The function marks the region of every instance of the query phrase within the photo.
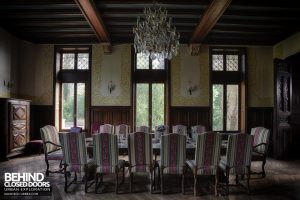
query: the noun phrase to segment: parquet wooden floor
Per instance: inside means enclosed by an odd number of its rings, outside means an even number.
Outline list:
[[[64,192],[64,178],[62,174],[51,174],[45,179],[49,180],[53,189],[52,196],[44,197],[38,197],[35,199],[56,200],[63,199],[70,200],[79,199],[94,200],[92,199],[109,200],[115,199],[122,200],[179,200],[186,199],[190,200],[203,199],[203,200],[214,199],[245,200],[251,200],[255,199],[264,200],[300,200],[300,161],[281,161],[268,158],[266,166],[266,178],[259,178],[261,176],[253,175],[251,179],[250,184],[252,194],[248,195],[242,188],[232,188],[228,197],[221,196],[215,197],[211,189],[208,187],[210,179],[209,177],[199,178],[199,183],[198,187],[200,195],[196,197],[193,196],[192,189],[193,178],[191,174],[188,175],[186,182],[186,195],[182,195],[180,192],[180,181],[179,177],[173,176],[167,176],[165,182],[165,186],[167,194],[150,194],[149,189],[149,183],[147,175],[140,174],[135,176],[133,189],[135,192],[130,194],[129,192],[128,173],[125,182],[120,188],[120,194],[116,195],[114,192],[114,176],[108,175],[104,177],[104,181],[106,182],[104,192],[103,194],[95,194],[93,185],[90,189],[88,193],[84,193],[84,185],[82,184],[71,186],[69,194]],[[45,168],[44,155],[29,155],[31,156],[18,157],[4,162],[0,162],[0,179],[3,180],[4,172],[44,172]],[[253,163],[253,169],[260,169],[258,163]],[[9,199],[32,199],[29,197],[24,198],[17,197]],[[0,196],[0,200],[5,198]]]

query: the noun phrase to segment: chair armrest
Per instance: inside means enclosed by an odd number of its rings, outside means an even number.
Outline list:
[[[263,145],[267,146],[267,143],[260,143],[258,144],[253,146],[253,148],[256,148]]]
[[[62,146],[54,143],[50,141],[45,141],[44,144],[51,144],[57,147],[62,147]]]

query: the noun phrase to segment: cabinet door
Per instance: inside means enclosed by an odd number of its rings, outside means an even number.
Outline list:
[[[22,147],[26,144],[27,140],[27,123],[28,109],[27,105],[19,104],[11,104],[10,109],[10,124],[10,150],[12,150],[21,147]]]

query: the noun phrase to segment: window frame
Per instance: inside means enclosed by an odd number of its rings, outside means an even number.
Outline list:
[[[149,84],[149,120],[149,128],[153,127],[152,126],[152,84],[159,83],[163,83],[164,85],[164,124],[168,124],[168,120],[169,112],[168,114],[169,106],[169,78],[170,74],[168,69],[169,69],[170,62],[169,61],[165,59],[164,62],[164,69],[152,69],[152,62],[150,58],[149,59],[149,69],[137,69],[137,52],[136,54],[134,50],[132,51],[133,56],[132,57],[134,62],[133,63],[132,72],[133,82],[132,87],[133,93],[132,91],[133,113],[133,130],[137,129],[136,128],[136,85],[140,83],[144,83]]]
[[[90,111],[91,99],[91,78],[92,56],[92,50],[91,46],[55,46],[55,57],[56,63],[54,71],[54,80],[56,80],[54,83],[54,105],[56,105],[57,97],[58,99],[58,116],[55,114],[58,118],[58,123],[59,131],[68,131],[71,129],[63,129],[62,124],[62,83],[74,83],[74,111],[73,118],[74,126],[77,126],[77,84],[81,83],[85,83],[85,119],[84,132],[89,130]],[[63,59],[63,53],[75,53],[74,60],[74,69],[62,69]],[[88,69],[78,69],[78,63],[77,59],[80,53],[89,53]],[[58,82],[58,97],[56,95],[56,85]],[[54,112],[57,110],[54,107]]]
[[[247,111],[246,113],[247,103],[247,89],[246,66],[246,48],[238,47],[210,47],[209,54],[209,59],[210,81],[210,97],[211,117],[210,122],[211,120],[211,128],[213,131],[213,85],[218,84],[223,85],[223,90],[224,94],[223,99],[223,130],[216,130],[214,131],[225,133],[236,133],[243,132],[248,129],[246,129],[246,119]],[[227,128],[227,85],[238,85],[239,90],[238,99],[238,107],[239,111],[238,120],[238,131],[228,131]],[[226,55],[238,55],[238,71],[227,71]],[[214,54],[223,55],[223,71],[217,71],[212,68],[213,61],[212,59]],[[242,99],[243,101],[243,106],[245,106],[245,111],[242,113]],[[242,93],[242,87],[244,87],[245,93],[243,98]],[[242,128],[242,122],[245,125]],[[242,119],[242,114],[245,115]]]

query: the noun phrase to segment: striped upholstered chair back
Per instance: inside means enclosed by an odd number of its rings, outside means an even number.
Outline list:
[[[59,144],[60,145],[58,133],[57,128],[51,125],[46,125],[40,129],[41,139],[42,139],[44,144],[44,148],[45,154],[47,154],[60,149],[60,147],[58,146]],[[56,145],[51,144],[51,143],[58,144]]]
[[[152,135],[144,132],[136,132],[134,133],[129,134],[128,141],[128,148],[129,162],[131,166],[131,172],[150,172],[150,170],[152,170],[153,165],[153,161],[152,140]]]
[[[183,135],[187,135],[187,127],[183,125],[176,125],[172,127],[172,132],[175,133]]]
[[[161,138],[161,168],[163,168],[163,173],[176,174],[181,174],[186,162],[186,135],[176,134],[171,133],[173,134],[163,135]]]
[[[251,129],[251,136],[252,134],[254,138],[253,143],[254,148],[253,151],[266,155],[268,148],[270,134],[270,130],[263,127],[256,127]]]
[[[59,136],[62,147],[64,158],[64,162],[67,167],[67,171],[75,172],[79,172],[84,171],[84,168],[87,163],[87,152],[85,140],[85,134],[83,133],[70,132],[68,133],[59,133]]]
[[[147,126],[139,126],[137,127],[136,128],[136,132],[139,132],[150,133],[150,128]]]
[[[229,135],[227,149],[226,155],[226,159],[225,160],[221,159],[221,165],[224,164],[230,169],[230,173],[237,174],[244,174],[249,173],[247,170],[248,166],[250,170],[250,166],[251,165],[253,137],[253,136],[246,134],[238,134],[234,135]],[[223,162],[226,161],[225,163]]]
[[[100,125],[100,133],[108,133],[113,134],[114,132],[114,126],[110,124],[103,124],[105,125]]]
[[[216,171],[218,167],[220,158],[220,153],[221,141],[222,139],[220,134],[213,132],[205,132],[207,133],[198,134],[197,139],[195,157],[195,162],[197,169],[198,169],[197,174],[201,175],[205,175],[216,174]]]
[[[115,134],[123,138],[127,138],[128,135],[130,131],[130,126],[124,124],[120,124],[120,125],[115,126]]]
[[[116,167],[118,164],[118,155],[119,151],[118,150],[118,146],[117,135],[106,133],[102,133],[100,134],[94,134],[93,137],[93,153],[94,161],[97,166],[97,173],[102,173],[106,174],[111,173],[115,173]]]
[[[198,134],[206,132],[206,127],[201,125],[195,125],[197,126],[192,126],[191,129],[191,134],[193,139],[196,140],[197,138],[197,136]]]

